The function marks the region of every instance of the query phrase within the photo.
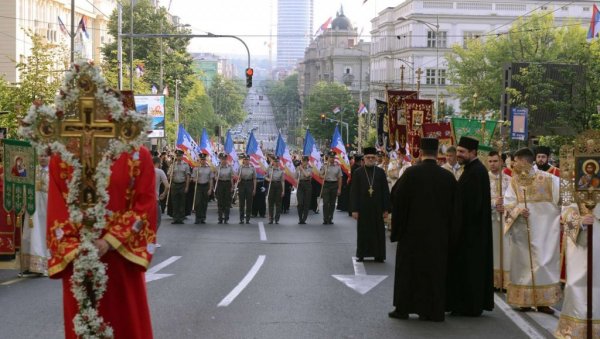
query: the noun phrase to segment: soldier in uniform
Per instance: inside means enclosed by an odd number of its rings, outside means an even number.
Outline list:
[[[306,224],[306,220],[308,216],[308,212],[311,198],[312,194],[312,186],[311,182],[312,174],[312,169],[309,163],[309,156],[303,156],[301,164],[296,168],[296,172],[298,184],[297,195],[297,205],[299,221],[299,224]]]
[[[322,190],[323,210],[323,225],[332,224],[333,215],[335,210],[336,198],[341,194],[342,178],[342,172],[340,166],[334,163],[336,154],[333,150],[328,153],[328,164],[327,164],[321,168],[320,174],[324,181]]]
[[[240,176],[238,186],[239,206],[240,224],[244,224],[244,217],[246,224],[249,224],[250,217],[252,213],[252,208],[253,198],[256,193],[257,176],[255,168],[249,163],[250,157],[247,155],[242,155],[242,165],[240,169]]]
[[[272,165],[270,169],[266,178],[269,182],[268,204],[269,220],[269,224],[273,224],[273,220],[277,225],[279,220],[281,212],[284,183],[285,182],[284,175],[284,171],[280,167],[279,158],[275,156],[271,163]]]
[[[228,224],[229,216],[231,207],[233,180],[233,168],[227,163],[227,154],[223,153],[219,153],[220,164],[218,170],[215,195],[217,200],[218,210],[218,225],[223,223]]]
[[[172,165],[171,201],[173,208],[173,220],[172,224],[182,224],[185,217],[185,201],[189,186],[190,178],[190,168],[188,164],[182,160],[184,152],[181,150],[176,150],[176,159]]]
[[[195,185],[195,202],[194,209],[196,214],[195,219],[195,224],[205,224],[207,207],[210,192],[212,191],[214,175],[206,159],[207,155],[203,153],[199,154],[200,160],[200,166],[194,168],[192,172],[192,180]]]

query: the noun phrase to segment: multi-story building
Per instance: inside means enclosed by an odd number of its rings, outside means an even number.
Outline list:
[[[313,86],[320,81],[337,82],[346,85],[357,101],[366,101],[369,97],[369,70],[370,44],[359,39],[357,29],[353,27],[350,21],[344,14],[341,8],[329,27],[314,39],[306,49],[304,56],[298,67],[299,79],[299,90],[302,101]]]
[[[32,46],[31,39],[26,35],[27,30],[45,38],[47,41],[59,44],[70,45],[71,13],[70,1],[60,0],[3,0],[0,9],[0,50],[0,76],[4,76],[6,80],[12,83],[19,83],[20,77],[15,65],[25,56],[30,55],[30,50]],[[91,0],[89,1],[77,1],[75,8],[75,31],[83,17],[88,35],[82,34],[81,29],[76,37],[76,44],[75,49],[79,55],[89,59],[100,60],[101,54],[100,47],[105,43],[111,42],[112,38],[108,33],[108,18],[116,7],[117,0]],[[60,20],[65,25],[63,30],[59,24]]]
[[[313,7],[314,0],[278,0],[277,19],[277,67],[287,69],[295,68],[298,62],[304,56],[304,50],[308,45],[313,32]]]
[[[566,22],[579,21],[584,25],[588,25],[592,12],[593,1],[493,0],[489,1],[449,0],[407,0],[394,7],[388,7],[371,20],[372,26],[371,34],[372,40],[370,73],[371,77],[371,93],[370,108],[374,107],[374,99],[384,99],[385,84],[397,89],[400,87],[401,67],[404,66],[404,89],[415,89],[417,80],[420,80],[420,97],[433,100],[437,103],[444,101],[446,105],[451,105],[455,111],[460,111],[460,102],[447,91],[450,84],[446,77],[447,63],[444,56],[451,51],[452,44],[464,44],[468,39],[507,32],[512,23],[519,18],[539,11],[552,12],[558,25]],[[418,68],[423,73],[417,74]]]
[[[233,79],[235,70],[234,65],[227,59],[211,53],[191,53],[193,60],[194,69],[199,73],[199,77],[207,88],[211,86],[213,80],[216,75],[220,75],[227,79]]]

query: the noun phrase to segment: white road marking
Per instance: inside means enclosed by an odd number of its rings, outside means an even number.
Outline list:
[[[354,275],[331,275],[333,277],[358,293],[364,295],[384,280],[388,275],[367,275],[366,270],[362,262],[358,262],[356,257],[351,258],[353,261]]]
[[[228,295],[223,298],[217,306],[220,307],[225,307],[232,303],[236,298],[247,286],[250,283],[264,263],[266,256],[260,254],[255,263],[246,275],[240,282]]]
[[[494,294],[494,301],[497,306],[528,336],[533,339],[543,339],[547,337],[541,333],[534,327],[528,323],[525,319],[514,310],[500,297],[496,294]]]
[[[159,271],[169,265],[173,263],[181,258],[181,256],[172,256],[164,261],[148,269],[145,275],[145,281],[148,282],[158,280],[172,276],[174,274],[164,274],[156,273]]]
[[[6,286],[9,285],[25,280],[27,278],[18,278],[10,280],[9,280],[2,283],[0,285]]]
[[[262,241],[267,241],[267,238],[266,233],[264,228],[264,224],[263,222],[259,222],[258,225],[259,229],[260,239]]]

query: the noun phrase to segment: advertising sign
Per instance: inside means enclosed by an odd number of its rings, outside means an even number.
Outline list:
[[[136,111],[143,114],[148,114],[152,119],[152,131],[148,137],[151,138],[163,138],[165,135],[165,96],[161,95],[136,95],[135,97]]]
[[[511,140],[519,140],[523,141],[527,140],[528,136],[527,124],[528,108],[523,108],[515,107],[511,109]]]

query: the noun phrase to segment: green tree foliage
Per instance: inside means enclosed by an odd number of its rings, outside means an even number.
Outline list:
[[[246,118],[246,113],[243,108],[243,103],[247,92],[245,88],[235,81],[226,79],[220,75],[216,75],[212,82],[211,86],[208,90],[208,94],[212,102],[214,112],[219,120],[223,122],[225,127],[230,127],[242,122]]]
[[[209,131],[213,131],[215,126],[223,125],[224,121],[215,115],[211,98],[206,93],[203,83],[199,80],[195,80],[191,89],[187,96],[182,100],[180,112],[182,112],[184,117],[185,117],[183,122],[186,129],[194,139],[199,138],[204,127]]]
[[[541,110],[556,112],[558,116],[558,121],[530,121],[530,126],[534,127],[546,124],[565,124],[577,132],[591,127],[598,102],[600,75],[600,51],[597,40],[591,43],[586,43],[586,30],[577,23],[566,23],[556,27],[552,13],[539,13],[527,18],[520,19],[513,24],[508,33],[495,36],[487,36],[471,40],[465,46],[454,45],[452,54],[447,55],[449,78],[454,85],[452,89],[460,98],[463,115],[478,114],[483,111],[499,112],[503,88],[503,66],[512,63],[530,63],[529,67],[522,69],[521,74],[515,74],[514,78],[523,85],[523,92],[509,88],[513,107],[517,105],[528,107],[531,113]],[[586,87],[580,90],[568,92],[559,81],[549,81],[544,75],[544,68],[540,65],[545,63],[577,65],[583,68]],[[567,82],[573,82],[579,74],[566,70],[560,75]],[[478,94],[477,100],[472,99],[474,92]],[[574,95],[578,96],[572,101]]]
[[[345,127],[341,126],[339,128],[345,143],[354,143],[357,135],[357,117],[356,110],[359,104],[353,99],[351,94],[343,84],[322,81],[317,83],[311,90],[305,104],[304,117],[305,121],[305,125],[310,127],[311,133],[316,140],[330,141],[336,124],[335,120],[342,118],[342,121],[349,124],[349,137],[350,141],[346,140],[346,136]],[[335,121],[326,121],[323,125],[321,122],[321,114],[325,114],[326,118],[334,120]],[[338,113],[333,113],[334,107],[339,107],[342,111]],[[327,149],[330,146],[326,145]]]
[[[16,138],[16,133],[19,121],[25,114],[35,99],[53,105],[55,96],[61,84],[64,71],[67,67],[68,57],[65,47],[47,42],[43,38],[29,31],[25,32],[32,41],[31,54],[17,63],[16,67],[20,75],[20,83],[13,85],[9,84],[5,79],[0,79],[0,110],[9,112],[0,116],[0,126],[7,127],[11,138]]]
[[[162,41],[163,69],[163,78],[164,84],[173,94],[175,86],[175,80],[180,79],[182,83],[180,94],[183,98],[192,87],[192,77],[193,73],[191,56],[186,50],[190,38],[166,38],[162,39],[156,38],[141,39],[136,38],[133,44],[135,62],[134,67],[139,64],[144,66],[145,79],[150,83],[160,84],[160,69],[161,47]],[[135,3],[134,10],[134,33],[175,34],[182,34],[189,33],[189,30],[183,29],[172,24],[164,7],[155,8],[149,0],[140,0]],[[104,45],[102,52],[109,67],[117,69],[117,11],[115,10],[111,15],[108,27],[109,34],[113,36],[113,42]],[[129,31],[131,15],[129,3],[123,1],[123,9],[122,20],[124,33]],[[128,77],[128,63],[130,52],[128,39],[123,39],[124,77]],[[149,87],[142,94],[149,93]]]

